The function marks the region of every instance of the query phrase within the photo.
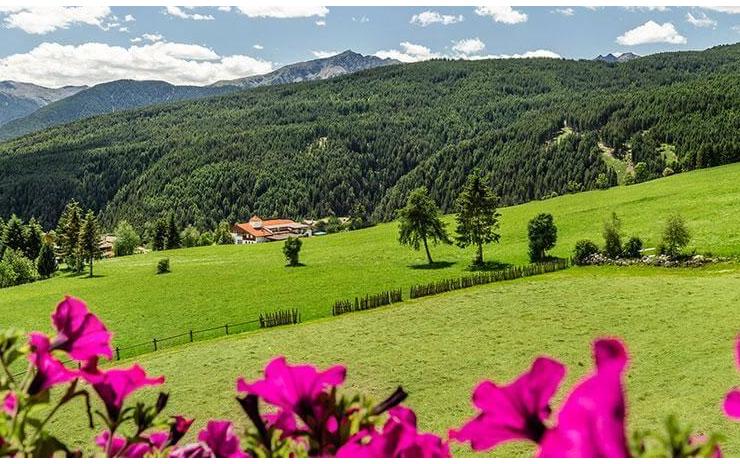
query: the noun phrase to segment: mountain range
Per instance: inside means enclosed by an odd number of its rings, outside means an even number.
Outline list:
[[[208,86],[187,86],[173,85],[163,81],[118,80],[89,87],[68,87],[53,89],[9,81],[0,83],[0,140],[8,139],[46,128],[93,116],[163,103],[194,99],[230,93],[246,88],[326,79],[367,69],[399,63],[395,60],[383,59],[370,55],[366,56],[348,50],[334,56],[288,65],[270,73],[229,81],[221,81]]]
[[[599,55],[593,60],[597,61],[601,61],[609,63],[622,63],[627,62],[641,57],[631,52],[627,52],[616,55],[612,53],[605,55]]]
[[[0,81],[0,125],[12,120],[28,115],[40,108],[54,102],[65,98],[85,89],[85,86],[80,87],[70,86],[54,89],[44,87],[29,83],[9,81]]]

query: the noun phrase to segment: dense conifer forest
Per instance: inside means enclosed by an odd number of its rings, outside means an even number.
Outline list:
[[[614,185],[618,176],[607,165],[599,142],[613,149],[614,156],[646,163],[642,180],[663,175],[666,167],[676,172],[740,161],[740,44],[695,52],[662,53],[623,63],[542,59],[467,61],[440,60],[375,69],[326,81],[267,87],[209,99],[163,105],[92,118],[38,132],[0,144],[0,216],[36,217],[46,227],[54,225],[65,205],[72,198],[101,213],[101,223],[108,228],[124,218],[138,227],[171,211],[178,223],[213,229],[221,220],[244,220],[252,214],[309,217],[347,214],[363,207],[375,220],[391,219],[412,189],[424,185],[443,211],[450,211],[468,173],[476,167],[488,175],[503,204],[513,204],[556,194]],[[676,156],[665,156],[666,144]]]

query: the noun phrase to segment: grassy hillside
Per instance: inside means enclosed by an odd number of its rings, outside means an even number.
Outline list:
[[[411,393],[408,403],[418,411],[421,427],[440,433],[472,414],[468,399],[473,386],[484,377],[507,382],[527,367],[535,355],[547,353],[568,364],[567,388],[591,367],[590,342],[594,337],[608,335],[624,338],[634,356],[627,379],[632,428],[658,428],[667,414],[674,413],[700,430],[722,432],[728,439],[725,455],[740,456],[740,428],[726,419],[719,408],[725,392],[739,381],[733,357],[733,340],[740,323],[737,303],[740,299],[740,265],[727,263],[698,270],[671,270],[651,268],[575,268],[563,272],[448,293],[369,312],[349,314],[330,320],[268,330],[179,347],[137,359],[152,373],[166,375],[165,388],[172,393],[169,410],[199,417],[198,428],[208,416],[227,417],[245,424],[234,399],[234,380],[239,376],[255,378],[268,359],[283,353],[292,362],[311,362],[324,366],[343,362],[349,369],[347,385],[381,398],[401,383]],[[74,421],[61,420],[56,424],[85,445],[85,422],[82,417]],[[498,455],[519,455],[530,452],[525,446],[509,446],[499,451]],[[564,388],[555,401],[563,398]]]
[[[423,184],[444,210],[450,210],[468,172],[477,167],[491,176],[494,188],[506,204],[520,203],[567,191],[569,182],[591,190],[602,173],[614,184],[617,178],[603,161],[597,146],[599,140],[611,147],[630,144],[634,162],[645,162],[650,176],[660,176],[666,164],[658,149],[665,142],[675,146],[675,170],[688,170],[740,161],[740,117],[736,110],[740,95],[740,43],[697,52],[662,53],[614,65],[586,60],[438,60],[378,68],[324,81],[266,87],[214,98],[155,106],[90,118],[0,143],[0,216],[15,213],[27,219],[35,215],[46,227],[55,224],[65,204],[72,198],[99,212],[108,227],[125,218],[139,228],[172,211],[178,224],[212,228],[223,218],[232,221],[251,214],[320,217],[333,213],[342,216],[360,205],[375,217],[389,221],[410,190]],[[554,144],[547,144],[566,123],[575,133]]]
[[[71,294],[85,299],[115,333],[115,343],[124,346],[197,328],[208,327],[254,319],[257,313],[299,307],[305,320],[328,316],[334,300],[426,282],[464,273],[473,256],[473,250],[462,250],[454,246],[440,246],[431,251],[442,267],[425,269],[423,252],[415,252],[397,244],[397,224],[390,223],[364,230],[306,239],[300,259],[307,265],[299,268],[285,268],[280,243],[238,246],[215,246],[112,259],[95,264],[97,278],[62,276],[46,281],[0,290],[0,326],[12,325],[28,329],[48,328],[50,310],[63,295]],[[554,255],[568,257],[577,239],[590,238],[599,242],[603,220],[614,210],[622,217],[624,234],[641,236],[648,247],[657,245],[662,227],[662,221],[669,213],[680,212],[687,220],[694,237],[690,245],[699,251],[725,255],[740,255],[740,231],[736,225],[740,204],[737,181],[740,176],[740,164],[692,172],[637,185],[565,196],[502,209],[502,243],[486,247],[486,259],[519,265],[527,260],[526,228],[528,220],[542,211],[553,213],[559,230],[559,239]],[[163,257],[171,258],[172,274],[155,275],[156,262]]]

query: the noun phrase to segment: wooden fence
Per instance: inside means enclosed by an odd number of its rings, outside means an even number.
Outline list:
[[[524,277],[552,272],[559,270],[565,269],[571,265],[568,259],[559,259],[543,263],[539,263],[523,266],[514,266],[497,271],[481,272],[468,276],[464,276],[457,278],[450,278],[431,283],[411,286],[409,293],[410,298],[413,299],[474,286],[487,284],[500,281],[511,280]]]
[[[400,302],[402,301],[402,289],[396,289],[361,297],[354,297],[354,306],[350,300],[342,300],[336,301],[332,307],[332,315],[337,316],[345,313],[357,311],[362,311]]]

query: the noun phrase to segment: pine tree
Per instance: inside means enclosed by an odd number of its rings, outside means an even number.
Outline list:
[[[16,250],[21,252],[25,252],[24,226],[22,220],[15,215],[12,215],[6,224],[3,236],[3,242],[5,247]]]
[[[57,264],[52,244],[44,243],[40,250],[37,262],[37,269],[40,276],[44,278],[48,278],[56,272],[57,268]]]
[[[25,243],[24,250],[27,257],[32,260],[36,260],[39,255],[42,244],[44,233],[42,228],[36,219],[32,217],[24,229],[24,241]]]
[[[483,264],[483,244],[499,241],[500,237],[498,231],[500,214],[497,210],[498,198],[479,173],[474,171],[468,178],[457,200],[456,205],[458,212],[457,216],[456,239],[457,245],[463,248],[473,244],[478,248],[473,264],[478,266]]]
[[[93,277],[93,268],[94,260],[100,257],[100,227],[94,213],[89,209],[84,218],[80,230],[78,246],[78,255],[89,262],[89,276]]]
[[[57,231],[61,253],[68,267],[75,272],[80,272],[82,269],[82,260],[78,253],[79,247],[78,245],[79,241],[82,218],[82,211],[78,202],[74,200],[67,204],[58,222]]]
[[[175,222],[174,215],[170,214],[167,220],[166,234],[165,245],[166,249],[175,249],[180,247],[181,240],[180,239],[180,233]]]
[[[167,224],[161,219],[156,222],[154,226],[154,230],[152,240],[152,249],[155,251],[159,251],[165,249],[167,232]]]
[[[429,196],[425,187],[419,187],[410,193],[405,207],[398,211],[399,223],[399,243],[410,246],[415,250],[419,249],[423,243],[429,265],[434,264],[429,249],[428,241],[450,243],[445,227],[436,204]]]

